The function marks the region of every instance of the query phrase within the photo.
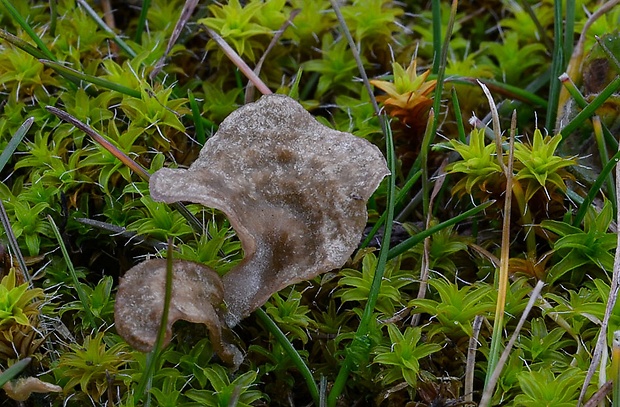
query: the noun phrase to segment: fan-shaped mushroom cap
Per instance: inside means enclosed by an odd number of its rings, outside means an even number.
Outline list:
[[[223,121],[217,133],[207,141],[198,158],[189,169],[161,169],[150,178],[150,189],[153,199],[166,202],[189,201],[218,209],[226,214],[241,240],[245,255],[244,260],[223,277],[225,303],[228,309],[226,320],[232,326],[267,301],[272,294],[291,284],[313,278],[319,274],[343,265],[357,246],[367,220],[366,201],[389,172],[380,150],[367,141],[347,133],[336,131],[321,124],[297,102],[283,95],[268,95],[235,111]]]
[[[204,324],[208,327],[212,345],[221,358],[230,364],[237,366],[244,360],[239,350],[222,338],[223,329],[229,329],[222,321],[217,308],[223,305],[223,288],[221,280],[216,272],[201,264],[176,259],[173,264],[172,292],[166,329],[164,345],[169,343],[172,333],[172,325],[178,320]],[[166,284],[166,267],[167,263],[165,259],[151,259],[143,262],[135,266],[127,272],[120,282],[115,304],[115,323],[117,331],[131,346],[140,351],[147,352],[153,349],[156,342],[163,313]]]

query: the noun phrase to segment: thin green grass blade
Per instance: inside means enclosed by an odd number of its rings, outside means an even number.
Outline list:
[[[74,287],[76,291],[85,313],[87,321],[93,330],[97,330],[98,328],[95,318],[88,302],[87,295],[83,289],[82,284],[79,280],[67,250],[62,236],[58,228],[53,219],[50,215],[47,215],[48,221],[57,240],[73,282]]]
[[[11,249],[13,254],[17,259],[17,261],[21,269],[25,279],[28,283],[30,288],[32,285],[32,281],[28,272],[27,266],[24,259],[15,236],[12,229],[8,215],[2,202],[0,199],[0,221],[2,225],[5,230],[9,245],[10,249]]]
[[[164,305],[157,337],[152,351],[147,355],[146,366],[140,381],[138,384],[135,392],[136,400],[141,400],[146,395],[145,406],[150,405],[150,392],[149,392],[155,371],[155,367],[160,356],[165,338],[173,287],[173,248],[172,239],[168,237],[166,260],[166,273],[164,297]]]
[[[570,58],[573,52],[574,45],[575,15],[576,7],[575,0],[566,0],[566,15],[564,21],[563,54],[566,58]]]
[[[515,99],[533,106],[539,106],[546,109],[548,105],[547,101],[535,94],[534,92],[501,82],[487,79],[478,79],[469,77],[453,76],[448,77],[445,82],[451,82],[470,85],[478,87],[478,82],[483,83],[492,91],[511,99]]]
[[[0,28],[0,38],[6,41],[12,45],[21,49],[34,57],[38,59],[46,59],[47,57],[45,54],[35,47],[25,41],[6,31]]]
[[[588,208],[592,203],[596,195],[599,193],[602,186],[620,159],[620,151],[613,155],[607,164],[603,168],[591,187],[588,193],[580,206],[578,211],[573,221],[573,226],[579,227],[584,218]]]
[[[458,137],[459,141],[466,144],[466,138],[467,138],[463,121],[462,113],[460,109],[460,104],[456,90],[452,87],[451,92],[452,104],[455,116],[455,120],[457,125]]]
[[[432,0],[431,4],[432,22],[432,30],[433,52],[433,57],[432,74],[438,74],[440,69],[440,58],[442,46],[441,31],[442,22],[441,19],[441,0]]]
[[[55,37],[56,35],[57,18],[58,14],[57,5],[57,0],[49,0],[50,12],[50,33],[52,37]]]
[[[142,37],[142,33],[144,32],[146,26],[146,22],[149,8],[150,8],[151,0],[143,0],[141,10],[136,29],[135,40],[136,43],[141,44]]]
[[[428,208],[430,208],[430,177],[428,173],[428,153],[431,145],[436,135],[439,124],[440,111],[441,107],[441,98],[444,86],[444,82],[448,51],[456,16],[458,0],[453,0],[452,2],[448,24],[446,30],[445,39],[441,45],[441,50],[440,54],[436,54],[433,69],[436,68],[437,80],[434,94],[433,107],[429,114],[428,121],[421,145],[419,157],[421,161],[422,179],[422,195],[424,219],[428,219]],[[439,7],[439,1],[433,1],[433,10]],[[437,35],[441,40],[441,32]]]
[[[430,189],[431,179],[428,169],[428,153],[430,149],[430,145],[435,135],[438,124],[436,119],[438,115],[435,115],[435,111],[432,107],[429,112],[427,123],[420,149],[419,157],[421,162],[422,182],[422,192],[423,214],[424,219],[428,219],[428,211],[430,207]],[[434,97],[436,97],[441,94],[441,92],[437,92]],[[438,88],[440,82],[438,81]],[[437,100],[442,98],[439,97]]]
[[[370,326],[373,314],[378,297],[382,279],[389,256],[389,250],[392,228],[387,226],[384,232],[374,277],[368,297],[367,303],[362,316],[360,324],[356,333],[356,337],[361,337],[366,336]],[[387,178],[386,209],[386,225],[393,225],[395,202],[395,187],[396,162],[394,144],[391,130],[384,115],[382,117],[382,126],[386,135],[386,149],[388,169],[390,170],[390,174]]]
[[[388,259],[392,259],[404,253],[422,241],[427,237],[445,228],[470,218],[492,205],[496,201],[487,201],[453,218],[438,224],[411,237],[391,249],[388,254]]]
[[[561,82],[573,98],[576,104],[582,109],[588,109],[593,115],[596,108],[588,108],[589,104],[579,90],[566,73],[565,73],[560,76]],[[601,122],[605,142],[615,151],[618,150],[618,142],[607,127]],[[563,138],[561,139],[563,140],[572,133],[572,126],[569,131],[562,129],[561,133]],[[573,127],[575,129],[583,123],[588,117],[585,117]],[[606,99],[600,98],[600,104],[604,103]],[[572,121],[565,127],[571,125]],[[613,92],[609,93],[610,97],[613,93]],[[573,120],[578,118],[576,116]]]
[[[10,33],[0,28],[0,39],[3,39],[12,45],[20,49],[41,61],[42,60],[49,60],[49,56],[48,56],[35,47]],[[68,77],[72,84],[75,85],[79,84],[79,81],[74,78]]]
[[[132,58],[136,57],[136,52],[114,32],[99,16],[85,0],[77,0],[77,3],[80,4],[91,18],[106,32],[111,35],[114,41],[122,49]]]
[[[394,217],[395,179],[395,168],[394,147],[391,130],[386,117],[381,113],[363,65],[359,52],[345,21],[336,0],[329,0],[339,22],[341,28],[347,40],[365,87],[368,93],[374,110],[379,118],[386,143],[386,150],[387,162],[390,174],[387,178],[386,225],[377,263],[367,302],[362,315],[361,320],[352,342],[347,348],[347,356],[342,364],[331,390],[327,398],[327,406],[335,407],[338,399],[344,390],[350,371],[354,364],[353,358],[354,354],[353,349],[362,349],[369,352],[367,337],[378,295],[386,264]]]
[[[528,92],[535,93],[539,92],[549,81],[551,77],[551,66],[550,68],[545,69],[542,73],[535,77],[525,88]],[[547,107],[547,101],[541,98],[544,102],[542,106]]]
[[[545,128],[551,131],[554,129],[556,120],[561,88],[561,84],[558,78],[565,69],[562,40],[563,36],[562,33],[563,22],[562,13],[562,1],[554,1],[554,44],[551,67],[551,75],[550,88],[547,107]]]
[[[560,131],[563,140],[572,133],[586,120],[590,117],[595,114],[596,109],[603,105],[604,102],[620,88],[620,76],[617,76],[614,80],[609,83],[599,94]]]
[[[385,227],[384,232],[376,268],[366,304],[359,325],[352,342],[347,348],[348,350],[355,349],[363,349],[369,351],[367,336],[373,319],[373,315],[386,266],[389,259],[389,248],[391,237],[392,227]],[[390,174],[387,179],[386,225],[392,225],[394,217],[395,185],[395,170],[396,166],[393,140],[391,130],[388,125],[384,115],[380,116],[382,125],[386,134],[386,143],[387,161]],[[331,407],[335,407],[337,403],[338,397],[342,394],[351,370],[354,364],[353,357],[354,352],[349,351],[341,367],[331,390],[328,396],[327,405]]]
[[[27,357],[17,362],[7,369],[0,374],[0,388],[9,381],[15,377],[25,369],[31,361],[31,357]]]
[[[537,17],[535,12],[532,7],[529,1],[525,0],[521,0],[520,3],[523,8],[529,16],[536,28],[538,35],[542,40],[542,42],[545,46],[549,52],[552,52],[553,46],[552,47],[553,42],[547,34],[546,29],[542,25]]]
[[[306,100],[312,97],[311,94],[312,91],[315,87],[320,77],[320,73],[316,72],[311,72],[309,78],[301,91],[299,99],[302,100]]]
[[[34,121],[34,117],[29,117],[31,118],[26,119],[20,127],[15,133],[0,155],[0,172],[2,171],[7,163],[14,153],[33,123]]]
[[[611,376],[613,385],[612,396],[612,407],[620,407],[620,330],[616,330],[613,335],[612,346],[612,363]]]
[[[288,96],[296,100],[299,100],[299,86],[303,73],[303,69],[300,67],[297,72],[294,81],[288,94]]]
[[[594,136],[599,153],[599,157],[603,166],[607,165],[609,155],[607,147],[604,139],[601,120],[599,116],[595,116],[592,118],[593,130]],[[616,196],[614,182],[612,174],[609,174],[606,180],[607,188],[608,193],[610,197]],[[616,200],[611,199],[611,203],[613,208],[613,213],[617,213],[617,209]]]
[[[40,60],[41,63],[53,69],[61,75],[71,80],[83,81],[89,83],[133,97],[141,100],[141,92],[107,80],[91,75],[85,74],[76,70],[63,65],[59,63],[47,60]]]
[[[195,136],[196,140],[201,146],[205,144],[206,140],[206,134],[199,107],[196,101],[192,91],[188,89],[188,98],[191,110],[195,128]]]
[[[24,30],[31,38],[35,43],[39,49],[46,57],[48,59],[56,61],[55,57],[50,51],[45,44],[41,39],[34,31],[27,21],[23,18],[13,6],[10,1],[6,0],[0,0],[7,10],[11,16]]]
[[[259,308],[253,312],[267,328],[267,329],[283,347],[284,350],[291,359],[293,363],[297,368],[304,379],[316,406],[320,405],[320,399],[318,386],[312,375],[312,373],[305,362],[285,335],[277,325],[262,308]]]
[[[395,207],[399,205],[407,195],[410,190],[420,177],[423,171],[418,170],[406,183],[396,196],[394,205]],[[360,249],[367,247],[370,243],[378,231],[385,223],[387,216],[387,211],[384,212],[363,241],[360,245]]]
[[[443,92],[445,73],[447,63],[447,59],[450,41],[452,36],[456,15],[458,0],[453,0],[452,2],[448,24],[446,28],[445,40],[441,43],[441,32],[439,36],[440,53],[434,57],[439,57],[437,61],[434,61],[434,66],[437,65],[436,77],[437,81],[434,98],[433,109],[435,113],[435,118],[433,121],[433,129],[431,133],[431,137],[435,134],[438,126],[439,118],[439,114],[441,106],[441,97]],[[439,1],[433,1],[433,7],[435,7],[435,3],[439,3]],[[428,140],[429,144],[433,140]]]

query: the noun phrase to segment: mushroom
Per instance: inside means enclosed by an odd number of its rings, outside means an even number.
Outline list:
[[[152,199],[169,203],[183,201],[198,203],[220,210],[226,215],[241,241],[245,258],[222,278],[225,323],[231,328],[267,301],[271,295],[292,284],[311,279],[320,274],[342,266],[357,247],[367,220],[366,202],[389,171],[379,149],[364,139],[323,126],[297,102],[284,95],[266,95],[257,101],[241,107],[226,118],[215,135],[207,141],[198,158],[188,169],[160,169],[149,179]],[[128,284],[129,276],[121,281],[120,295]]]
[[[2,386],[8,397],[16,401],[20,402],[28,400],[32,393],[49,393],[53,392],[57,393],[62,392],[62,387],[50,383],[44,382],[37,378],[31,377],[27,377],[25,378],[21,378],[14,381],[9,381]]]
[[[222,337],[228,328],[222,323],[219,309],[223,302],[223,287],[218,274],[206,266],[191,261],[175,260],[173,264],[172,292],[163,346],[170,342],[173,324],[178,320],[205,324],[208,329],[212,345],[220,357],[229,364],[238,366],[243,358],[240,351]],[[138,264],[125,274],[120,283],[115,305],[115,323],[117,331],[132,347],[143,352],[151,351],[155,346],[163,313],[166,284],[167,261],[163,259],[151,259]]]
[[[160,169],[149,180],[152,199],[169,203],[183,201],[198,203],[221,210],[227,216],[241,241],[245,256],[244,260],[223,277],[225,303],[228,309],[226,320],[230,327],[265,303],[272,294],[291,284],[306,280],[343,265],[357,246],[367,220],[366,201],[389,172],[379,149],[364,139],[331,129],[321,124],[293,99],[282,95],[266,95],[256,102],[241,107],[224,120],[217,133],[205,145],[196,161],[187,169]]]

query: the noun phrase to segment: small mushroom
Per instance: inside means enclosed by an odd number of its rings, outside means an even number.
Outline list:
[[[16,401],[20,402],[28,400],[32,393],[41,393],[62,392],[62,387],[50,383],[44,382],[37,378],[33,377],[28,377],[24,378],[21,378],[14,381],[9,381],[2,386],[8,397]]]
[[[322,273],[342,266],[357,246],[367,219],[366,202],[382,180],[389,172],[380,150],[364,139],[323,126],[297,102],[285,95],[266,95],[256,102],[245,105],[228,116],[221,124],[218,131],[205,145],[198,159],[187,169],[161,169],[150,178],[150,191],[153,199],[166,202],[189,201],[218,209],[226,214],[241,241],[245,256],[244,260],[223,277],[224,299],[227,309],[226,321],[231,327],[266,302],[272,294],[291,284],[310,279]]]
[[[218,309],[223,303],[223,285],[217,273],[204,265],[188,261],[178,260],[173,262],[173,271],[172,292],[166,329],[166,334],[163,345],[169,344],[172,333],[172,325],[178,320],[205,324],[208,328],[211,341],[215,350],[224,361],[232,365],[238,366],[243,358],[239,350],[224,339],[223,334],[228,328],[222,322]],[[147,352],[153,350],[157,338],[163,312],[166,282],[166,267],[167,263],[165,259],[151,259],[138,264],[128,271],[120,282],[115,305],[115,320],[117,332],[133,347],[140,351]]]

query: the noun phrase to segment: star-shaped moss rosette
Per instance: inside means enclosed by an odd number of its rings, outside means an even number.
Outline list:
[[[222,321],[221,326],[232,327],[268,300],[271,295],[292,284],[311,279],[320,274],[342,266],[357,247],[367,220],[366,202],[389,171],[379,149],[364,139],[328,128],[317,121],[297,102],[283,95],[268,95],[235,111],[222,122],[217,133],[207,141],[198,158],[187,170],[163,168],[150,178],[150,191],[153,199],[169,203],[182,201],[198,203],[220,210],[226,215],[241,241],[245,258],[221,278],[222,288],[213,283],[212,309]],[[160,295],[142,295],[140,302],[128,295],[136,291],[153,290],[152,285],[136,283],[131,276],[146,268],[143,263],[128,271],[126,277],[121,280],[116,303],[117,326],[120,334],[130,343],[135,334],[131,331],[143,328],[117,320],[144,320],[143,315],[149,313],[154,321],[150,326],[158,328],[161,311],[151,312]],[[214,325],[211,312],[208,325],[212,340],[221,341],[220,326]],[[214,278],[214,273],[201,264],[195,272],[209,274],[207,281]],[[150,349],[153,345],[140,342],[138,348]],[[230,350],[230,345],[223,343],[215,349]],[[162,268],[161,260],[149,260],[153,265]],[[186,301],[192,303],[192,297],[186,294]],[[206,291],[197,289],[201,296]]]
[[[383,103],[387,112],[392,116],[398,118],[405,124],[410,124],[420,121],[426,123],[425,115],[432,104],[432,100],[429,96],[434,90],[436,86],[436,80],[427,80],[431,70],[428,70],[418,76],[416,72],[417,63],[414,59],[406,70],[403,66],[395,62],[392,64],[394,77],[393,82],[374,80],[369,81],[374,85],[388,94],[376,98]]]

